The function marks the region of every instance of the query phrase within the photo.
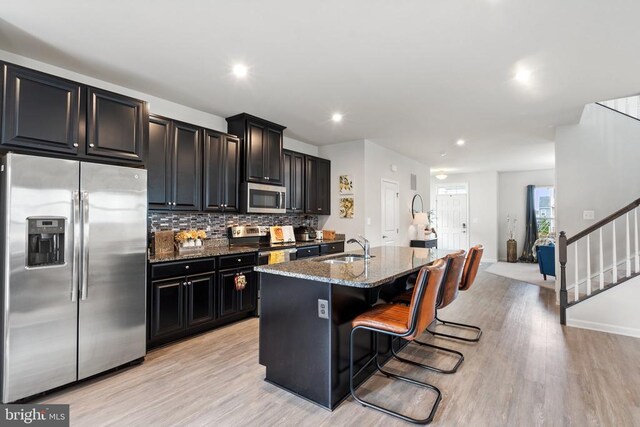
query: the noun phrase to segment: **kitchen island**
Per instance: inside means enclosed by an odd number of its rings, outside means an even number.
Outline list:
[[[344,254],[256,267],[260,277],[261,301],[259,362],[267,368],[265,380],[332,411],[349,393],[349,337],[352,320],[377,302],[380,289],[392,282],[403,283],[405,277],[432,263],[450,252],[431,248],[416,248],[386,246],[373,248],[370,260],[356,259],[345,263]],[[363,332],[357,334],[354,349],[355,371],[373,354],[373,335]],[[390,353],[390,341],[381,339],[381,352]],[[370,368],[356,379],[356,383],[362,382],[374,371]]]

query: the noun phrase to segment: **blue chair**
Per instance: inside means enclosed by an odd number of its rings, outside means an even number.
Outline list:
[[[537,246],[537,256],[539,267],[540,272],[543,276],[545,281],[547,279],[547,275],[555,277],[555,245],[549,245],[547,246]]]

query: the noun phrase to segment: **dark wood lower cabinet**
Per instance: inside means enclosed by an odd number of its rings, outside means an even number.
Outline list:
[[[253,315],[257,307],[257,277],[253,269],[255,262],[255,254],[242,254],[214,259],[151,264],[150,273],[148,321],[148,348],[163,344],[201,332]],[[216,271],[212,270],[219,263],[224,268],[228,260],[239,261],[240,266]],[[247,282],[244,289],[236,289],[235,277],[243,274]],[[187,270],[193,274],[188,276],[171,277]],[[209,266],[213,267],[210,272],[205,268]]]
[[[155,339],[181,332],[185,329],[184,302],[184,278],[172,279],[152,282],[152,303],[151,316],[150,320],[151,324],[150,338]]]
[[[202,276],[189,277],[187,283],[187,327],[198,325],[215,320],[215,279],[214,274],[200,275]]]
[[[257,290],[256,275],[252,267],[220,271],[218,274],[218,280],[220,293],[219,304],[219,312],[221,318],[255,310],[257,302]],[[244,289],[236,289],[236,277],[240,275],[245,275],[246,283]]]

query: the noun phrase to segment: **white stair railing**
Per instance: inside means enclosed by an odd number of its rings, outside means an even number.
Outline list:
[[[640,198],[632,203],[613,214],[572,237],[568,239],[565,232],[561,232],[559,237],[560,283],[561,322],[566,325],[566,308],[640,274],[640,231],[638,223],[638,210],[640,206]],[[573,252],[573,300],[568,302],[567,275],[566,265],[568,260],[569,247]],[[606,235],[609,223],[611,226],[611,263],[605,260],[605,256],[609,251],[605,251],[604,242],[609,240]],[[624,229],[620,229],[620,237],[616,225],[617,219],[625,215]],[[605,283],[605,277],[611,272],[611,283]],[[597,238],[592,243],[591,234],[598,232]],[[618,236],[624,248],[618,251]],[[592,287],[595,279],[598,284],[596,290]],[[581,259],[583,254],[587,255],[585,259]],[[579,242],[584,239],[584,246]],[[594,245],[598,246],[596,254]]]

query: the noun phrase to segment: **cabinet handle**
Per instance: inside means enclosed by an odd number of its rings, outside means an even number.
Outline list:
[[[96,146],[92,143],[90,143],[89,146],[90,148],[94,148]]]
[[[189,269],[189,265],[186,265],[185,268],[186,269],[188,270]]]
[[[240,262],[242,261],[241,258],[238,258],[237,261]]]
[[[186,287],[187,286],[187,282],[186,281],[181,284]]]
[[[317,208],[318,211],[321,211],[323,209],[321,208]]]
[[[264,180],[268,180],[271,178],[268,177],[264,177]]]
[[[73,145],[74,147],[78,147],[80,145],[78,143],[74,143]]]
[[[173,202],[172,205],[175,206],[176,206],[176,202]]]

